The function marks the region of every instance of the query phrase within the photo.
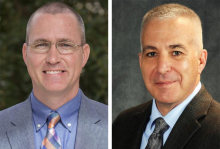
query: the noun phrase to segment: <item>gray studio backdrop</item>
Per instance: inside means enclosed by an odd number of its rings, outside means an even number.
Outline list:
[[[177,0],[173,1],[159,0],[113,0],[112,5],[112,32],[112,40],[113,44],[112,48],[112,67],[113,67],[112,78],[113,84],[112,89],[112,110],[113,121],[119,113],[126,109],[145,102],[150,100],[152,98],[146,89],[144,84],[139,66],[138,54],[140,50],[140,45],[139,38],[141,21],[145,13],[154,7],[161,4],[172,2],[180,3],[193,9],[201,18],[203,27],[203,31],[204,47],[208,52],[208,58],[206,67],[203,71],[201,81],[205,86],[214,99],[220,102],[220,64],[219,66],[220,60],[220,1],[206,0]]]

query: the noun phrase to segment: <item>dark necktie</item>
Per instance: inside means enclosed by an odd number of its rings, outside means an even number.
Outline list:
[[[61,146],[61,142],[54,128],[59,121],[60,121],[60,117],[58,113],[57,112],[53,112],[49,115],[48,120],[48,128],[47,133],[43,141],[42,142],[41,149],[59,149],[63,148]]]
[[[159,117],[161,118],[157,118],[155,121],[155,128],[153,132],[150,136],[148,140],[148,143],[145,149],[161,149],[163,145],[163,134],[166,133],[164,132],[168,130],[169,126],[168,123],[167,125],[163,118]]]

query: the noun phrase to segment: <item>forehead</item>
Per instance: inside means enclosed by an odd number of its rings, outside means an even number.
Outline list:
[[[198,34],[197,31],[196,27],[198,28],[197,24],[195,22],[188,18],[184,17],[178,17],[174,18],[158,19],[153,19],[151,20],[144,26],[142,34],[142,43],[144,47],[146,43],[147,44],[167,44],[168,47],[170,44],[174,44],[182,42],[186,42],[184,43],[187,44],[192,41],[195,39],[193,38],[198,38],[197,35]]]
[[[81,39],[79,26],[76,18],[72,13],[68,13],[52,14],[38,13],[33,17],[29,30],[29,40],[30,42],[37,39],[44,39],[53,40],[56,38],[64,38],[69,39],[74,41],[79,39]]]

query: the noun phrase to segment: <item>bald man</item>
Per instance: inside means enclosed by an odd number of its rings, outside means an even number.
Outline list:
[[[200,81],[200,76],[206,64],[207,58],[207,52],[203,47],[201,21],[197,14],[192,10],[182,5],[176,4],[165,4],[152,9],[143,17],[141,32],[141,51],[139,55],[139,61],[143,79],[147,89],[153,97],[151,101],[129,109],[121,113],[116,119],[113,124],[113,149],[166,149],[195,149],[220,148],[220,104],[212,98]]]
[[[30,18],[27,25],[26,42],[23,46],[23,58],[32,81],[33,89],[27,100],[6,110],[0,112],[0,148],[5,149],[63,149],[104,149],[108,148],[108,110],[106,105],[100,103],[87,98],[79,87],[80,76],[82,69],[86,64],[90,53],[90,48],[85,39],[85,30],[83,21],[80,15],[67,5],[59,2],[52,2],[41,7],[34,12]]]

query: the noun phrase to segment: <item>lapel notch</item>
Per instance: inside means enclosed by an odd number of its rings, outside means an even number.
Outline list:
[[[78,119],[77,132],[75,145],[75,149],[98,149],[100,144],[106,144],[107,146],[107,134],[103,131],[105,131],[104,128],[107,127],[107,124],[104,124],[102,120],[102,116],[98,113],[96,108],[93,105],[92,101],[89,99],[83,94],[82,93],[82,98],[79,112]]]
[[[125,123],[129,123],[129,125],[125,126],[123,128],[126,133],[127,134],[123,137],[126,137],[126,142],[127,143],[123,144],[123,148],[127,148],[134,149],[140,148],[141,143],[142,139],[143,132],[145,131],[147,123],[148,123],[151,113],[152,105],[152,101],[145,103],[141,105],[140,106],[140,107],[136,109],[140,109],[131,116],[130,120]],[[131,110],[132,111],[133,107]],[[134,108],[136,108],[135,106]]]
[[[203,117],[205,117],[210,106],[212,98],[208,93],[203,85],[199,92],[193,99],[186,108],[183,112],[180,117],[176,123],[169,136],[163,148],[164,149],[168,149],[175,148],[182,149],[193,136],[201,127],[201,121]]]
[[[13,110],[17,112],[12,116],[10,117],[8,123],[8,129],[6,130],[6,134],[10,145],[13,149],[24,148],[34,149],[35,148],[33,124],[32,116],[32,112],[31,107],[30,98],[18,106],[17,106],[13,108],[17,108]]]

